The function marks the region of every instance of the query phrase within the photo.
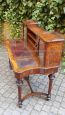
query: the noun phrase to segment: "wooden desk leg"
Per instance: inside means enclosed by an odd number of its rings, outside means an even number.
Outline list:
[[[22,101],[21,97],[22,93],[22,84],[20,79],[17,79],[18,92],[18,105],[20,109],[22,106]]]
[[[20,75],[16,73],[15,74],[16,79],[17,78],[17,82],[15,83],[17,83],[18,91],[18,105],[20,109],[22,106],[22,83],[20,78],[19,78],[16,77]]]
[[[23,78],[26,80],[31,91],[32,94],[33,92],[32,87],[31,87],[29,79],[29,75],[28,77]]]
[[[49,86],[48,91],[47,100],[50,100],[51,96],[51,93],[53,81],[55,77],[55,75],[54,74],[50,74],[49,76],[48,74],[49,80]]]

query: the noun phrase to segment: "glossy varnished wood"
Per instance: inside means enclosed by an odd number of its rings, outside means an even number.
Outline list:
[[[30,29],[30,33],[32,37],[30,39],[31,42],[33,42],[32,38],[33,39],[37,41],[37,39],[35,39],[38,38],[39,40],[39,41],[38,45],[37,42],[32,44],[29,42],[29,45],[30,43],[33,48],[36,44],[37,44],[38,47],[39,44],[39,47],[34,48],[36,51],[37,52],[38,50],[39,53],[40,61],[43,67],[47,67],[46,68],[50,67],[54,68],[52,67],[59,67],[60,62],[61,58],[62,51],[64,39],[64,36],[55,32],[52,33],[44,30],[38,26],[38,24],[36,22],[27,20],[28,21],[24,21],[24,25],[27,27],[27,31],[28,33]],[[36,38],[35,37],[35,36],[32,35],[36,35],[36,37]],[[28,37],[27,39],[29,39]]]
[[[42,29],[38,26],[37,22],[35,22],[31,20],[27,20],[23,22],[23,24],[26,29],[26,33],[25,37],[23,33],[23,39],[17,42],[9,40],[7,40],[5,41],[5,45],[7,49],[9,57],[9,60],[10,68],[14,71],[16,79],[17,79],[18,93],[18,104],[20,108],[22,105],[23,100],[30,96],[39,95],[45,95],[47,96],[47,100],[49,100],[51,96],[51,92],[53,80],[55,77],[54,72],[55,74],[58,70],[58,68],[60,64],[62,51],[63,47],[63,43],[64,41],[63,36],[56,33],[50,33]],[[48,93],[46,94],[47,93],[37,92],[33,91],[33,87],[32,89],[29,79],[29,75],[32,74],[41,74],[48,75],[49,81]],[[26,80],[27,83],[31,91],[32,92],[26,95],[27,96],[22,97],[22,79]],[[23,32],[24,34],[24,30],[23,28]],[[25,43],[26,42],[28,43]]]

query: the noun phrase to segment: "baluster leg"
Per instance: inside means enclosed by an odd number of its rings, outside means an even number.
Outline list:
[[[48,91],[47,100],[50,100],[51,96],[51,92],[53,83],[53,81],[55,77],[55,75],[53,74],[49,74],[51,75],[48,75],[49,80],[49,84]]]
[[[17,78],[17,76],[18,76],[20,75],[16,73],[15,76],[17,79],[17,83],[16,81],[18,89],[18,105],[20,109],[22,106],[22,83],[20,78]]]

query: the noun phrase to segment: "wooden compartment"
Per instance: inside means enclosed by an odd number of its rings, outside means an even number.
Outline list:
[[[57,33],[53,33],[46,31],[39,27],[36,23],[31,21],[30,24],[27,20],[27,24],[25,21],[24,25],[26,26],[27,30],[27,44],[28,42],[31,46],[32,48],[33,46],[33,51],[35,51],[36,55],[39,56],[40,60],[40,65],[46,68],[58,68],[60,64],[62,51],[63,47],[64,40],[63,36]]]

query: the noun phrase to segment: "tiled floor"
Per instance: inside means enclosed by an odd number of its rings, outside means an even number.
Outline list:
[[[17,103],[17,92],[16,79],[15,79],[13,71],[9,69],[8,58],[5,48],[0,46],[0,115],[65,115],[65,75],[63,74],[61,68],[59,71],[56,75],[56,77],[54,81],[53,87],[51,100],[50,101],[46,101],[46,100],[42,98],[44,97],[31,97],[24,101],[22,107],[23,108],[18,108]],[[30,76],[30,81],[34,90],[39,91],[43,91],[47,92],[48,84],[48,77],[43,75],[32,75],[34,76]],[[27,94],[25,93],[29,91],[29,89],[26,82],[24,80],[23,86],[22,84],[23,90],[23,94]]]

